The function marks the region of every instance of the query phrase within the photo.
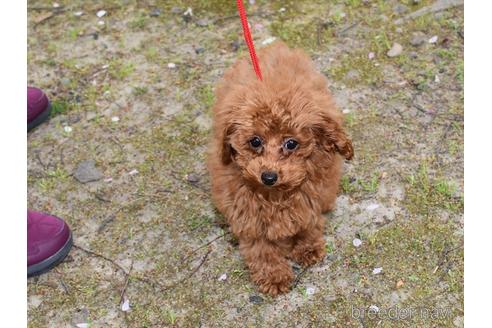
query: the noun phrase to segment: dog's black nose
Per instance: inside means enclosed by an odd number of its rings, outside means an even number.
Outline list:
[[[278,173],[274,172],[266,171],[268,172],[263,172],[261,176],[262,182],[266,185],[270,185],[268,186],[274,185],[278,178],[277,174]]]

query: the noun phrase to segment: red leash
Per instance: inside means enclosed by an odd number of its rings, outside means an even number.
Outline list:
[[[248,47],[253,66],[256,74],[259,80],[262,81],[262,76],[255,50],[254,45],[249,27],[243,2],[242,0],[237,0],[237,5],[242,25],[245,40]]]

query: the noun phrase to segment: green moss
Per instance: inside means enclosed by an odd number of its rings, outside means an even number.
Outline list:
[[[146,26],[148,22],[149,18],[147,15],[141,13],[141,14],[129,22],[129,26],[130,28],[135,30],[144,29]]]
[[[355,54],[345,55],[339,62],[335,63],[326,70],[325,71],[329,78],[336,81],[341,81],[350,86],[355,86],[360,84],[369,85],[378,85],[382,80],[383,75],[379,67],[375,65],[374,61],[369,60],[366,53],[359,53]],[[356,72],[352,74],[348,72]]]
[[[414,213],[419,213],[424,215],[428,215],[433,212],[438,208],[444,208],[456,212],[462,212],[464,207],[464,201],[462,196],[455,196],[456,185],[443,178],[437,178],[430,175],[428,171],[428,165],[424,162],[420,167],[416,174],[411,175],[407,177],[406,200],[407,207]]]
[[[128,77],[133,73],[135,69],[135,65],[134,64],[130,62],[126,62],[126,63],[120,60],[116,60],[112,61],[109,67],[109,72],[112,78],[119,80],[123,80]]]
[[[299,22],[294,19],[291,18],[287,19],[280,19],[271,23],[270,27],[272,34],[287,43],[290,47],[297,48],[301,48],[309,52],[312,52],[317,49],[328,44],[332,38],[332,31],[330,26],[324,24],[317,19]]]
[[[53,117],[60,114],[65,114],[69,112],[74,107],[69,102],[62,100],[57,100],[59,99],[51,101],[51,111],[50,115]]]

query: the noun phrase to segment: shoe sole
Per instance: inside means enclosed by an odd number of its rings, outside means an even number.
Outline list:
[[[40,262],[27,267],[27,278],[39,275],[48,271],[58,264],[63,261],[68,254],[73,245],[72,234],[70,231],[70,235],[62,248],[57,252],[51,256]]]
[[[29,131],[36,127],[48,119],[50,115],[51,111],[51,104],[49,101],[47,109],[45,110],[34,119],[34,120],[27,124],[27,131]]]

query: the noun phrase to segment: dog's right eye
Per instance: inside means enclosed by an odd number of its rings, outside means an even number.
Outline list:
[[[262,144],[261,139],[258,137],[253,137],[249,142],[250,144],[253,148],[257,148],[261,146]]]

